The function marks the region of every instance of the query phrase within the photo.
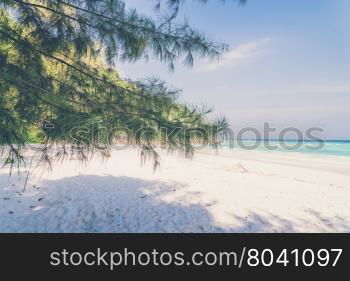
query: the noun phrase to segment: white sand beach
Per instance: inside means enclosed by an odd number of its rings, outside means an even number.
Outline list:
[[[38,169],[29,180],[24,193],[22,192],[26,174],[24,169],[10,177],[6,168],[0,169],[0,232],[350,232],[350,162],[348,158],[325,156],[313,156],[296,153],[245,151],[221,151],[217,153],[208,150],[197,152],[192,160],[177,157],[161,152],[162,160],[160,168],[153,174],[151,163],[141,166],[138,152],[133,150],[113,151],[111,158],[106,163],[97,158],[85,165],[75,160],[55,166],[53,171],[41,173]]]

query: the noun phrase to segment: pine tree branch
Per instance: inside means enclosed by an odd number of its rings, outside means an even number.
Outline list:
[[[36,48],[27,42],[21,39],[17,39],[7,32],[0,28],[0,33],[4,35],[11,40],[16,43],[22,46],[37,52],[45,56],[46,57],[54,60],[69,67],[90,78],[104,83],[115,88],[118,88],[141,97],[145,97],[144,96],[140,94],[130,90],[116,85],[106,80],[91,74],[59,58],[55,56]]]
[[[200,56],[219,57],[221,53],[227,49],[227,46],[223,44],[217,44],[209,42],[206,42],[205,38],[191,29],[186,25],[182,26],[178,29],[168,29],[167,33],[161,31],[156,28],[152,29],[145,26],[139,25],[125,21],[120,20],[96,13],[90,11],[65,2],[58,2],[64,5],[69,5],[81,11],[93,13],[99,20],[106,19],[108,20],[107,24],[110,25],[110,29],[104,30],[106,27],[102,25],[96,25],[92,23],[85,17],[83,21],[58,10],[43,5],[27,2],[20,0],[11,0],[21,5],[27,5],[48,10],[49,11],[57,14],[99,31],[103,30],[109,32],[112,37],[113,35],[113,27],[117,30],[121,27],[125,26],[129,26],[135,29],[143,30],[146,37],[142,39],[146,39],[149,35],[153,34],[154,35],[147,39],[155,40],[159,40],[161,41],[156,43],[158,49],[153,49],[153,50],[160,60],[169,60],[171,69],[173,68],[173,62],[181,53],[185,52],[187,53],[185,61],[186,64],[192,65],[193,61],[193,53],[198,51]],[[113,24],[113,22],[120,23],[119,27]],[[183,32],[183,35],[173,35]],[[169,50],[171,44],[173,49]],[[134,59],[132,54],[130,60]],[[168,41],[173,39],[173,42]],[[140,37],[135,39],[141,39]],[[135,55],[138,56],[141,54]]]

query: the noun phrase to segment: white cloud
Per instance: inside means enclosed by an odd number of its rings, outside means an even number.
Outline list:
[[[350,84],[348,83],[340,83],[324,84],[320,84],[322,83],[315,85],[308,85],[300,88],[298,92],[307,93],[326,94],[348,93],[350,93]]]
[[[245,90],[244,95],[248,95],[249,94],[257,96],[265,95],[264,96],[268,95],[271,97],[283,95],[284,96],[293,96],[297,95],[310,96],[322,96],[342,94],[350,94],[350,83],[341,81],[335,81],[327,83],[322,82],[311,84],[304,84],[298,85],[290,84],[283,86],[270,88],[250,90]],[[242,93],[244,90],[240,89]]]
[[[240,45],[228,52],[224,54],[220,61],[216,62],[210,62],[200,65],[198,69],[200,71],[213,71],[221,68],[227,66],[232,66],[242,62],[243,61],[258,54],[264,46],[265,46],[272,40],[269,38],[265,38],[260,40]]]

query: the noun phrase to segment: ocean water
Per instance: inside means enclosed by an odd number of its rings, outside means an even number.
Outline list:
[[[227,141],[221,144],[222,148],[250,150],[271,151],[278,151],[291,153],[295,152],[300,153],[320,155],[340,156],[345,157],[350,157],[350,141],[343,141],[345,140],[338,141],[336,140],[319,142],[317,141],[305,141],[287,140],[283,141],[273,140],[235,140],[230,142],[230,145]]]

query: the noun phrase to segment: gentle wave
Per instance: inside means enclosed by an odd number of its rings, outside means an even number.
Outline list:
[[[322,142],[314,141],[302,141],[288,140],[284,141],[272,140],[246,140],[238,141],[236,140],[229,143],[225,142],[220,145],[223,148],[251,150],[271,151],[296,152],[310,154],[318,154],[350,157],[350,141],[326,141]]]

